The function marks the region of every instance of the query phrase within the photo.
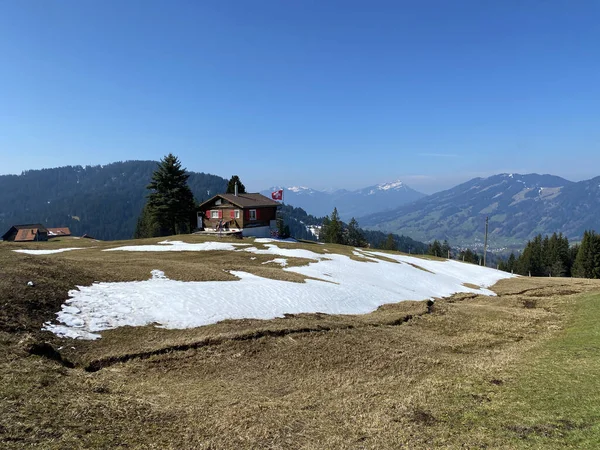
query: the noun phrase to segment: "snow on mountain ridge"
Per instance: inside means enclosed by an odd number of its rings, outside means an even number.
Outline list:
[[[401,180],[397,180],[392,182],[387,183],[383,183],[376,186],[378,190],[383,190],[396,189],[403,188],[404,186],[403,182]]]
[[[303,186],[291,186],[293,187],[288,187],[287,190],[297,193],[301,192],[302,191],[312,191],[313,189]]]

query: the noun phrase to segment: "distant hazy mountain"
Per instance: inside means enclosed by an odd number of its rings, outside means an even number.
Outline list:
[[[489,243],[493,248],[512,244],[520,245],[537,234],[561,232],[571,239],[580,239],[585,229],[600,229],[600,177],[575,183],[556,176],[532,174],[525,175],[513,174],[501,174],[486,178],[476,178],[451,189],[431,195],[413,203],[389,211],[361,217],[359,221],[365,228],[404,234],[418,240],[448,239],[452,245],[467,245],[482,244],[484,239],[485,219],[489,215]]]
[[[127,161],[101,166],[71,166],[49,169],[27,171],[20,175],[8,175],[0,176],[0,236],[13,224],[34,223],[41,223],[49,227],[69,227],[74,235],[88,234],[101,239],[128,239],[132,237],[137,219],[146,201],[147,188],[153,172],[157,167],[157,161]],[[207,174],[190,172],[188,183],[198,201],[202,201],[219,192],[225,192],[228,181],[218,176]]]
[[[352,191],[342,189],[333,191],[321,191],[305,187],[296,186],[284,188],[284,203],[302,208],[312,215],[319,216],[330,215],[335,206],[342,220],[348,220],[352,217],[358,217],[377,212],[389,210],[419,199],[426,195],[412,189],[400,181],[384,183]],[[268,197],[271,192],[282,188],[280,187],[273,187],[261,192]]]

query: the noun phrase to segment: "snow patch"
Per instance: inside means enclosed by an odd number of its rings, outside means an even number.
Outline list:
[[[242,250],[253,253],[312,259],[309,265],[282,269],[309,277],[304,284],[268,279],[240,271],[230,271],[239,280],[225,281],[184,282],[169,279],[158,269],[152,271],[152,278],[145,281],[108,283],[104,282],[79,287],[69,292],[69,298],[57,314],[58,324],[45,323],[43,328],[63,337],[97,340],[99,331],[125,326],[140,326],[157,323],[162,327],[172,329],[190,328],[215,323],[222,320],[247,318],[270,319],[289,313],[365,314],[384,304],[408,300],[421,300],[452,295],[457,292],[473,292],[486,295],[496,295],[484,288],[512,275],[496,270],[453,261],[433,261],[407,256],[376,252],[355,250],[354,254],[372,260],[363,262],[335,253],[324,255],[301,249],[284,249],[268,243],[267,249],[247,248]],[[483,288],[478,290],[466,287],[464,283],[474,284]],[[398,262],[375,259],[378,255]],[[271,262],[286,261],[280,257]],[[420,266],[427,271],[412,266]]]
[[[249,247],[242,250],[256,254],[274,255],[288,257],[293,257],[317,260],[323,259],[323,256],[311,251],[302,249],[288,249],[280,248],[273,244],[265,244],[266,249],[258,249],[255,247]]]
[[[264,264],[275,263],[280,265],[283,267],[287,266],[287,260],[284,258],[275,258],[275,259],[267,261],[262,263],[264,266]]]
[[[13,250],[14,252],[27,254],[34,255],[42,255],[60,253],[74,250],[83,249],[85,248],[61,248],[63,249],[43,250],[29,250],[25,249]]]
[[[188,243],[180,241],[160,241],[157,245],[149,245],[125,246],[102,250],[105,251],[125,251],[148,252],[182,251],[227,251],[236,250],[237,247],[250,245],[248,244],[236,244],[221,242]]]
[[[156,269],[151,271],[152,278],[153,280],[160,279],[167,279],[164,272]]]
[[[266,238],[256,238],[254,242],[261,243],[284,242],[291,243],[298,243],[297,239],[291,238],[280,239]]]

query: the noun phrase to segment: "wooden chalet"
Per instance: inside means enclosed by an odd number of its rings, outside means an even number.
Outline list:
[[[48,229],[40,224],[25,224],[23,225],[14,225],[1,237],[5,241],[23,242],[44,241],[48,241]]]
[[[199,206],[198,219],[198,229],[208,231],[220,231],[241,232],[243,236],[270,237],[276,229],[276,214],[279,203],[259,193],[244,193],[242,194],[219,194],[204,202]]]

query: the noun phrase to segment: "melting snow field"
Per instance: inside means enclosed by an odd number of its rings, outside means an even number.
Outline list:
[[[34,255],[42,255],[59,253],[69,251],[83,249],[85,248],[61,248],[63,249],[43,250],[29,250],[23,249],[17,250],[13,250],[14,252],[27,254]]]
[[[142,251],[196,251],[217,250],[238,251],[279,256],[269,262],[286,266],[286,257],[308,258],[313,261],[308,266],[283,268],[312,278],[303,283],[297,283],[268,279],[240,271],[230,272],[239,279],[234,281],[181,282],[169,279],[159,269],[152,271],[152,278],[141,282],[97,283],[70,291],[69,298],[56,316],[60,324],[46,323],[44,328],[64,337],[90,339],[100,338],[98,332],[123,326],[140,326],[157,323],[166,328],[175,329],[188,328],[211,324],[222,320],[247,318],[268,319],[282,316],[286,313],[302,313],[319,312],[331,314],[359,314],[371,312],[381,305],[406,300],[420,300],[451,295],[458,292],[475,292],[487,295],[496,295],[484,288],[512,275],[497,270],[451,261],[432,261],[406,256],[360,250],[353,252],[365,262],[353,260],[346,256],[332,253],[323,255],[302,249],[282,249],[269,240],[257,241],[264,242],[267,249],[248,247],[236,250],[234,244],[211,242],[200,244],[187,244],[175,241],[166,241],[157,245],[122,247],[109,250]],[[482,286],[479,290],[466,287],[463,282]],[[376,256],[382,256],[396,262],[379,260]]]
[[[104,251],[117,251],[154,252],[177,251],[225,251],[234,250],[239,246],[247,246],[250,244],[235,244],[219,242],[208,242],[193,244],[180,241],[170,241],[166,240],[158,243],[157,245],[149,245],[127,246],[119,247],[103,250]]]

